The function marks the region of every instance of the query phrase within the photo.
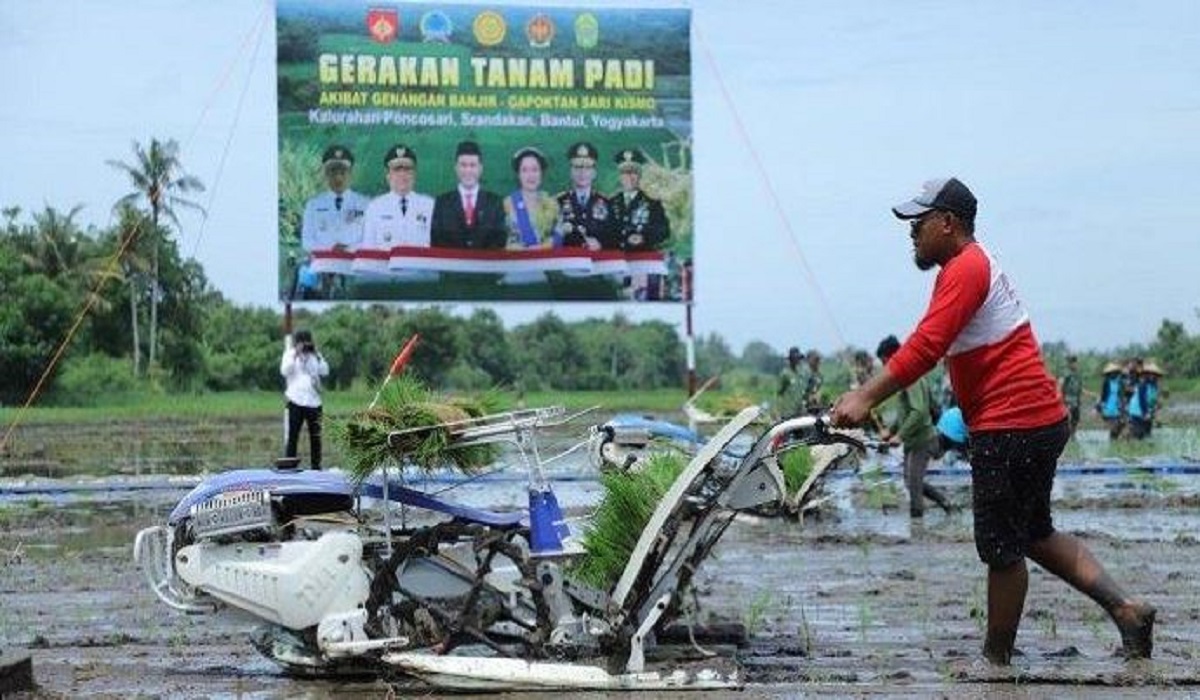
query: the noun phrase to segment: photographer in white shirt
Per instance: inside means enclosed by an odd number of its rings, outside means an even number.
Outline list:
[[[285,396],[287,401],[287,434],[285,452],[286,457],[293,458],[297,456],[297,444],[302,425],[307,423],[310,441],[310,461],[313,469],[321,469],[321,444],[322,403],[320,393],[320,378],[329,375],[329,365],[317,350],[311,334],[308,330],[299,330],[293,335],[285,336],[285,349],[281,360],[280,371],[286,382]]]

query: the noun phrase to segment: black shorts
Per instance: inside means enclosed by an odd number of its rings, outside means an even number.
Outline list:
[[[977,553],[983,562],[994,568],[1006,567],[1023,559],[1027,554],[1030,543],[1046,538],[1054,532],[1050,509],[1050,496],[1059,456],[1070,437],[1069,422],[1065,419],[1048,427],[1006,431],[981,431],[971,435],[970,461],[972,468],[974,531]]]

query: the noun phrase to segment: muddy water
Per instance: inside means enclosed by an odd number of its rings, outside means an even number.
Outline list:
[[[998,676],[973,664],[982,642],[985,573],[975,558],[968,515],[930,512],[923,521],[911,522],[897,484],[887,476],[871,481],[849,475],[830,482],[828,509],[802,524],[747,516],[734,524],[698,578],[701,605],[708,619],[741,621],[751,629],[751,643],[738,652],[749,686],[739,697],[969,697],[987,698],[1200,696],[1200,514],[1194,498],[1197,476],[1174,477],[1176,489],[1111,477],[1062,479],[1056,491],[1060,527],[1079,533],[1118,579],[1161,609],[1154,661],[1129,664],[1113,657],[1118,635],[1093,603],[1034,566],[1031,572],[1029,598],[1017,645],[1023,652],[1011,672]],[[131,561],[130,543],[137,529],[161,522],[180,491],[167,489],[66,497],[9,499],[0,529],[0,644],[27,647],[33,654],[38,697],[141,697],[279,698],[384,697],[391,691],[427,694],[397,681],[316,681],[285,678],[245,641],[254,622],[229,617],[184,615],[170,612],[145,588]],[[455,489],[462,498],[519,507],[525,495],[518,479]],[[594,481],[561,482],[557,490],[568,509],[579,509],[596,496]],[[968,495],[963,477],[936,477],[962,503]]]

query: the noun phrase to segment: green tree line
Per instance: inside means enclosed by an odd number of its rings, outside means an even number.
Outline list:
[[[0,238],[0,293],[7,299],[0,311],[0,402],[22,404],[37,390],[38,404],[82,405],[138,392],[188,392],[282,388],[279,370],[283,333],[282,310],[233,304],[211,287],[199,263],[181,258],[177,245],[165,229],[129,244],[128,236],[152,230],[144,215],[127,207],[113,229],[81,228],[75,221],[79,208],[64,213],[50,206],[25,220],[16,208],[5,209]],[[316,313],[299,308],[292,323],[311,330],[332,369],[327,386],[337,389],[381,380],[404,341],[416,332],[422,339],[408,366],[433,386],[469,390],[503,387],[528,390],[639,390],[681,386],[685,375],[683,344],[673,325],[660,321],[632,323],[622,316],[567,323],[551,313],[508,330],[492,309],[479,309],[464,319],[442,309],[345,305]],[[160,349],[152,363],[139,367],[139,357],[150,357],[148,321],[157,295]],[[158,282],[151,281],[150,246],[158,247]]]
[[[0,209],[0,367],[1,404],[87,405],[145,393],[281,389],[282,309],[235,305],[212,287],[198,261],[183,258],[172,236],[177,206],[198,207],[183,195],[203,190],[202,184],[182,171],[177,144],[153,140],[145,147],[135,143],[132,163],[111,162],[129,180],[133,190],[114,205],[114,222],[109,228],[83,227],[77,221],[81,206],[64,211],[49,206],[27,215],[16,207]],[[293,323],[312,330],[332,370],[327,384],[335,389],[377,385],[404,341],[416,332],[423,338],[408,367],[435,388],[477,390],[499,387],[520,391],[571,390],[637,391],[684,387],[686,382],[685,347],[676,325],[661,321],[631,322],[624,314],[567,323],[550,311],[527,324],[506,328],[495,311],[480,308],[464,319],[441,309],[342,305],[317,313],[299,309]],[[720,375],[723,387],[768,400],[783,364],[783,350],[755,340],[736,353],[717,332],[696,340],[697,374],[701,379]],[[1134,356],[1153,357],[1167,369],[1173,382],[1200,378],[1200,337],[1188,334],[1182,323],[1165,319],[1151,341],[1106,352],[1078,352],[1084,373],[1098,375],[1102,363]],[[826,359],[822,370],[831,392],[849,384],[849,361],[856,348],[844,348]],[[1061,342],[1044,347],[1051,370],[1060,372],[1071,349]]]

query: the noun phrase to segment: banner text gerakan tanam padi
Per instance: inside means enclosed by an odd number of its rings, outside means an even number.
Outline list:
[[[620,59],[527,58],[472,57],[465,63],[458,57],[442,57],[324,53],[318,57],[318,80],[323,85],[435,88],[545,89],[550,90],[576,89],[633,90],[653,91],[655,84],[654,60]]]

